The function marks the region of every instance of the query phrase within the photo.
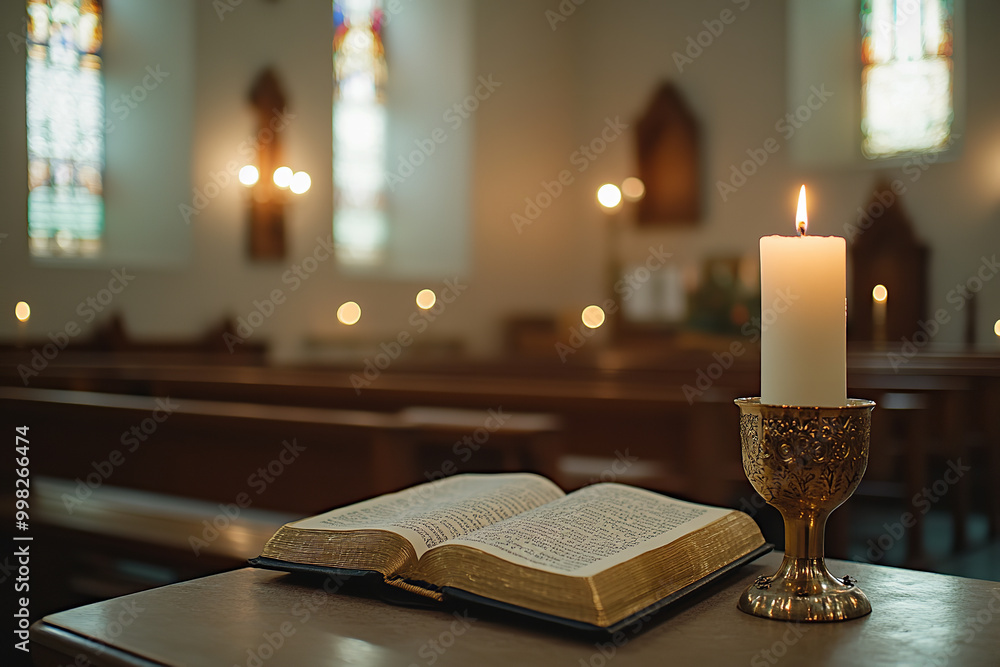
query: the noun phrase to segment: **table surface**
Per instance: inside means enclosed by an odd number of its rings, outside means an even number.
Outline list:
[[[775,571],[782,555],[773,552],[693,595],[689,600],[660,613],[643,627],[600,639],[544,629],[529,623],[483,617],[475,610],[456,616],[456,612],[400,607],[360,596],[331,593],[281,573],[247,568],[138,593],[47,616],[31,628],[36,664],[46,664],[43,657],[86,656],[96,665],[242,665],[264,667],[324,665],[485,666],[521,664],[550,666],[695,664],[708,665],[908,665],[1000,665],[1000,583],[842,561],[828,561],[834,575],[853,574],[875,608],[868,617],[840,623],[786,623],[748,616],[735,608],[738,595],[755,577]]]

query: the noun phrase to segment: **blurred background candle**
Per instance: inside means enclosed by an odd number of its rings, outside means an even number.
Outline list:
[[[17,346],[21,347],[25,345],[27,338],[27,324],[30,317],[31,310],[29,304],[24,301],[19,301],[15,307],[15,316],[18,321]]]
[[[872,305],[873,327],[873,339],[876,344],[883,345],[886,341],[886,330],[887,302],[888,294],[887,289],[883,284],[878,284],[873,288],[872,295],[873,301]]]
[[[761,403],[775,405],[833,407],[846,405],[846,243],[842,237],[808,237],[805,186],[800,191],[798,210],[796,218],[797,237],[769,236],[760,238],[762,321],[761,356]]]

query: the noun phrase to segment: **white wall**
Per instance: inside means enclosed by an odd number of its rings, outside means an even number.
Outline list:
[[[412,322],[414,293],[423,286],[441,287],[440,276],[417,279],[350,277],[327,261],[293,293],[281,277],[291,263],[307,255],[330,230],[330,96],[329,10],[325,3],[293,0],[274,3],[245,0],[220,21],[211,3],[194,2],[196,69],[191,173],[194,187],[204,187],[254,127],[245,95],[251,79],[264,64],[275,63],[284,77],[295,117],[286,134],[286,155],[313,175],[313,190],[288,209],[289,259],[275,264],[249,263],[245,251],[245,190],[228,186],[191,222],[191,260],[182,270],[135,267],[136,279],[115,301],[135,335],[160,338],[199,335],[224,312],[243,317],[274,288],[283,289],[288,299],[254,335],[274,342],[281,358],[294,358],[304,337],[337,339],[347,346],[369,346],[409,331],[425,342],[458,337],[476,354],[498,350],[502,318],[514,312],[572,312],[603,298],[603,215],[593,203],[599,183],[620,180],[629,173],[634,138],[624,134],[581,174],[570,160],[575,149],[597,136],[607,118],[635,121],[659,80],[675,79],[702,123],[704,220],[692,228],[631,232],[625,240],[628,256],[642,259],[649,244],[663,244],[682,266],[695,266],[707,254],[754,254],[760,235],[791,232],[794,197],[801,182],[810,184],[812,233],[840,235],[857,207],[867,202],[879,172],[872,167],[845,169],[806,167],[793,163],[787,143],[725,203],[714,185],[768,137],[779,137],[774,124],[787,112],[785,3],[756,1],[675,2],[587,0],[553,30],[545,11],[559,11],[557,0],[511,0],[473,3],[474,57],[466,69],[468,94],[474,91],[476,77],[492,75],[501,85],[460,131],[471,138],[470,236],[445,252],[444,265],[463,243],[470,247],[468,269],[459,280],[469,287],[422,333]],[[946,293],[975,272],[982,257],[1000,249],[1000,87],[994,71],[1000,55],[1000,5],[972,0],[967,4],[967,90],[964,152],[956,161],[934,165],[909,187],[903,204],[932,250],[931,307],[947,307]],[[76,304],[108,284],[108,269],[42,269],[28,262],[24,229],[25,151],[23,143],[23,55],[0,58],[4,86],[3,115],[0,195],[5,205],[0,246],[0,337],[14,338],[18,327],[10,313],[16,300],[27,299],[34,308],[29,333],[39,337],[77,319]],[[572,169],[573,181],[533,223],[518,233],[510,219],[564,169]],[[736,17],[702,54],[679,73],[672,56],[728,7]],[[979,298],[978,339],[996,347],[991,325],[1000,315],[1000,280],[987,283]],[[336,307],[347,298],[361,302],[365,314],[357,327],[344,328],[335,321]],[[961,341],[963,317],[957,317],[938,337],[943,342]],[[5,7],[0,22],[2,32],[19,30],[20,14]],[[405,22],[414,4],[403,0],[393,23]],[[429,102],[438,114],[458,99]]]

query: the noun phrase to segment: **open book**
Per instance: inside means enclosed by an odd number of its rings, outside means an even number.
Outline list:
[[[545,477],[527,473],[504,474],[461,474],[385,495],[285,525],[266,543],[261,556],[250,563],[258,566],[291,571],[322,568],[380,573],[385,583],[438,600],[451,598],[488,604],[585,628],[613,628],[658,608],[729,569],[769,551],[755,521],[741,512],[676,500],[654,492],[616,483],[594,484],[567,495]]]

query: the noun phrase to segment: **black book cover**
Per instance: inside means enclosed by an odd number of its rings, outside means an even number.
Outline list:
[[[586,633],[612,634],[620,631],[692,594],[730,572],[764,555],[773,549],[773,544],[766,544],[641,610],[609,626],[604,627],[533,610],[472,593],[453,587],[434,588],[444,595],[444,602],[439,602],[386,584],[382,574],[374,571],[350,569],[295,563],[270,558],[258,557],[250,560],[249,564],[256,567],[315,577],[334,578],[338,581],[343,581],[362,586],[388,603],[414,607],[442,609],[452,606],[470,606],[485,607]]]

